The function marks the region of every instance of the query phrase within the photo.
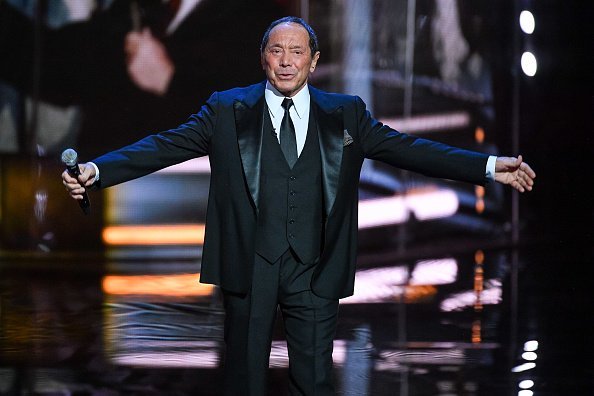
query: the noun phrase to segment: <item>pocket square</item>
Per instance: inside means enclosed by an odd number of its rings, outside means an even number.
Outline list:
[[[343,146],[345,146],[345,147],[353,143],[353,139],[351,135],[350,135],[346,129],[344,129],[344,135]]]

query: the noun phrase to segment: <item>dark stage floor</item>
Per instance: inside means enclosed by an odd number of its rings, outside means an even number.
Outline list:
[[[585,279],[583,268],[591,262],[591,249],[574,249],[553,241],[511,249],[474,250],[445,257],[404,258],[378,268],[362,268],[357,275],[357,296],[343,301],[334,354],[337,389],[343,395],[593,395],[591,295],[580,286]],[[216,289],[198,289],[194,275],[200,264],[190,261],[99,260],[91,257],[49,254],[35,257],[8,255],[2,258],[0,314],[1,326],[0,395],[216,395],[222,380],[220,365],[223,313]],[[270,395],[286,395],[287,367],[286,347],[279,323],[271,354]]]

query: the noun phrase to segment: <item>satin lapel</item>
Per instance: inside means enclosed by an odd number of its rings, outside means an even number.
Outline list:
[[[234,103],[234,108],[236,128],[238,143],[245,179],[251,195],[257,213],[258,209],[260,183],[261,161],[263,129],[263,112],[265,111],[263,89],[260,93],[247,97],[243,100],[236,100]]]
[[[332,209],[336,198],[340,174],[343,153],[344,131],[343,126],[342,107],[335,108],[329,113],[314,101],[312,101],[313,114],[317,120],[318,134],[321,154],[325,211],[326,215],[330,215]]]

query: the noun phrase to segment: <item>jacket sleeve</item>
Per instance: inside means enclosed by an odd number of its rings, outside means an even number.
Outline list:
[[[413,136],[399,132],[376,120],[371,116],[364,103],[360,98],[356,97],[355,103],[358,129],[365,158],[381,161],[402,169],[420,173],[426,176],[449,179],[484,185],[487,181],[485,172],[488,155],[482,153],[454,147],[434,141]]]
[[[98,187],[104,188],[144,176],[158,170],[190,159],[208,155],[212,137],[216,129],[219,106],[218,93],[215,92],[199,112],[191,116],[184,124],[172,129],[148,136],[132,144],[100,156],[92,161],[98,166],[100,173],[100,179],[98,183]]]

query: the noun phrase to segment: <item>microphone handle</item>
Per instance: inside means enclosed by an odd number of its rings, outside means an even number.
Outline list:
[[[79,205],[81,208],[84,214],[87,215],[90,213],[90,202],[85,186],[85,192],[81,195],[84,197],[80,200],[78,200]],[[80,170],[77,162],[75,165],[71,166],[67,166],[67,170],[70,175],[78,179],[78,177],[80,174]]]

